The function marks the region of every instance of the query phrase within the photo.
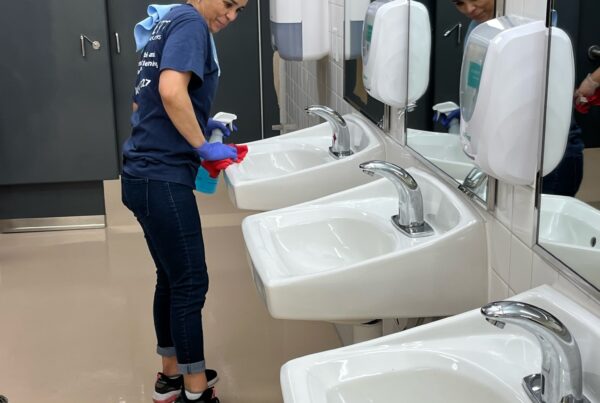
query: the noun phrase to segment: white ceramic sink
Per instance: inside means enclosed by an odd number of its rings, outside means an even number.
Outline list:
[[[407,129],[407,142],[410,148],[416,151],[460,183],[464,180],[467,175],[475,165],[462,151],[462,146],[459,135],[447,133]]]
[[[352,114],[344,116],[350,132],[353,155],[337,160],[328,153],[332,142],[332,131],[329,123],[325,123],[284,135],[248,143],[249,152],[241,164],[233,164],[226,169],[225,176],[231,201],[240,209],[265,210],[280,208],[307,201],[372,181],[372,179],[360,171],[358,165],[366,160],[385,159],[385,149],[382,140],[371,124],[366,122],[362,117]]]
[[[398,213],[399,197],[391,181],[382,179],[333,195],[296,206],[253,215],[243,221],[242,228],[255,283],[272,316],[277,318],[319,320],[349,320],[397,317],[440,316],[454,314],[479,305],[484,301],[487,287],[486,240],[484,225],[478,214],[444,183],[428,173],[415,169],[408,169],[422,190],[425,220],[434,228],[434,235],[420,238],[410,238],[394,227],[390,217]]]
[[[531,403],[520,383],[525,376],[540,372],[541,358],[539,343],[533,335],[509,323],[501,330],[486,322],[477,308],[469,312],[399,333],[338,349],[315,354],[289,361],[281,369],[281,384],[285,403],[387,403],[410,402],[445,403]],[[576,339],[582,352],[584,376],[584,394],[593,402],[598,402],[597,392],[600,354],[595,346],[600,340],[600,319],[552,288],[543,286],[512,298],[546,309],[564,323]]]
[[[553,254],[567,265],[575,269],[579,274],[588,279],[595,279],[600,278],[598,272],[600,265],[600,211],[579,200],[572,197],[542,194],[539,227],[539,244]]]

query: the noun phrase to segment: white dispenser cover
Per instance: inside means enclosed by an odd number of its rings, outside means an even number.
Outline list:
[[[278,51],[281,57],[286,60],[317,60],[329,54],[330,46],[329,19],[329,5],[327,0],[270,0],[271,37],[273,49]]]
[[[572,45],[569,37],[564,31],[555,27],[551,28],[550,56],[546,110],[546,121],[544,139],[544,147],[542,169],[542,176],[554,171],[562,159],[566,148],[572,113],[573,90],[575,83],[574,58]]]
[[[466,44],[462,65],[460,89],[461,123],[461,136],[466,154],[486,173],[510,184],[527,185],[534,184],[537,168],[537,158],[542,132],[543,110],[545,95],[544,85],[546,68],[547,30],[543,21],[537,21],[515,16],[503,16],[481,24],[472,31]]]
[[[384,103],[395,107],[402,108],[415,101],[423,95],[428,85],[431,48],[431,30],[428,11],[424,5],[416,1],[400,0],[392,1],[376,1],[371,4],[368,9],[363,30],[363,79],[366,91],[374,98]]]

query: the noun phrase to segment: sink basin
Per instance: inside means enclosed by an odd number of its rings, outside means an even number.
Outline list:
[[[459,135],[455,134],[407,129],[407,142],[409,146],[445,172],[461,184],[470,171],[475,165],[462,151],[462,146]]]
[[[332,131],[329,123],[325,123],[284,135],[248,143],[249,152],[242,163],[229,166],[225,171],[225,176],[230,198],[238,209],[269,210],[297,204],[372,181],[357,168],[360,163],[371,159],[385,159],[385,149],[382,140],[371,125],[357,115],[350,114],[344,116],[350,132],[353,155],[337,160],[328,153],[332,142]]]
[[[589,279],[598,278],[598,269],[600,265],[600,211],[579,200],[572,197],[542,194],[539,225],[539,244],[562,261],[567,265],[574,268],[582,276]]]
[[[367,318],[435,316],[455,314],[482,304],[485,298],[487,279],[485,231],[481,217],[444,183],[426,172],[412,168],[408,170],[418,183],[423,194],[425,219],[434,229],[434,235],[420,238],[410,238],[396,229],[390,217],[398,213],[398,193],[390,181],[382,179],[300,205],[253,215],[243,220],[242,228],[255,283],[272,316],[277,318],[319,320],[359,320]]]
[[[408,402],[449,403],[481,402],[490,403],[531,403],[521,385],[522,377],[541,371],[541,356],[539,343],[533,335],[515,326],[507,325],[502,331],[486,322],[477,308],[466,313],[391,335],[342,348],[315,354],[289,361],[282,367],[280,379],[285,403],[385,403]],[[597,401],[593,391],[598,384],[597,361],[600,355],[594,347],[600,340],[600,320],[595,316],[560,293],[546,285],[511,298],[539,306],[555,314],[573,333],[581,348],[584,372],[584,392],[592,401]]]

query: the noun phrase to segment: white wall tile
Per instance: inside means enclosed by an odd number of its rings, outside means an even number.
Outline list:
[[[490,270],[488,278],[488,301],[491,302],[495,301],[504,300],[509,297],[509,288],[507,284],[492,270]]]
[[[511,242],[510,265],[509,285],[511,289],[518,293],[523,292],[531,288],[532,280],[533,251],[529,247],[520,241],[517,237],[513,236]]]
[[[524,7],[523,3],[529,0],[505,0],[505,14],[508,15],[523,15],[523,7]]]
[[[512,225],[512,232],[523,242],[529,247],[533,247],[534,239],[533,229],[534,223],[534,215],[535,211],[534,206],[534,201],[535,193],[533,188],[529,186],[514,186],[513,204]]]
[[[558,274],[557,270],[552,267],[536,254],[535,253],[533,257],[532,276],[532,287],[536,287],[545,284],[552,285],[558,281]]]
[[[498,220],[494,220],[491,224],[492,228],[491,234],[492,236],[490,241],[491,247],[491,265],[493,269],[503,281],[508,282],[509,280],[511,245],[511,234]]]
[[[552,286],[554,287],[568,296],[581,305],[594,308],[593,309],[598,316],[600,312],[599,305],[597,301],[592,300],[584,293],[572,283],[568,279],[562,275],[558,275],[558,281]]]
[[[514,186],[512,185],[501,182],[498,182],[496,200],[497,202],[495,214],[502,224],[508,228],[511,228],[513,211],[513,202]]]
[[[547,0],[524,0],[523,3],[523,16],[538,20],[545,20],[546,16]]]

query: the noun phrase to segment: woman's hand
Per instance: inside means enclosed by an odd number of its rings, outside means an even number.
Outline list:
[[[584,97],[586,98],[592,96],[596,91],[600,85],[600,84],[593,79],[590,73],[581,83],[579,87],[575,92],[576,97]]]
[[[196,150],[201,159],[205,161],[214,161],[228,159],[237,160],[238,155],[237,150],[235,147],[227,145],[218,142],[212,143],[206,142],[200,147],[196,148]]]

